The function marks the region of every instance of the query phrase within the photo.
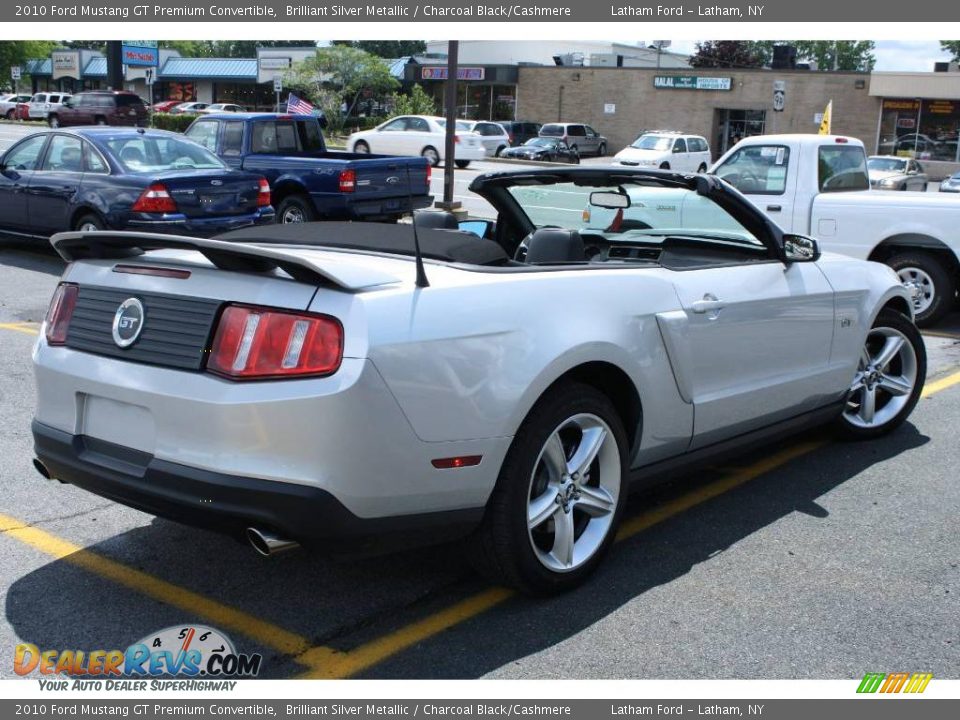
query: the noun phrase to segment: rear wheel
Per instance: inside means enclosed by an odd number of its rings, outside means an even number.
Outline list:
[[[361,154],[370,154],[370,150],[369,146],[366,142],[361,140],[356,142],[353,148],[353,152]]]
[[[48,115],[48,126],[55,129],[60,127],[60,121],[58,116],[54,114]]]
[[[495,153],[495,157],[500,157],[501,153],[505,150],[507,146],[504,145],[497,148]]]
[[[663,162],[659,167],[659,169],[665,170],[669,170],[671,165],[667,162]]]
[[[455,166],[460,169],[466,169],[470,164],[470,160],[455,160]]]
[[[5,115],[6,119],[11,120],[15,118],[15,109],[11,109],[7,111]]]
[[[440,165],[440,156],[436,149],[431,146],[422,149],[421,156],[427,159],[427,160],[431,166],[436,167]]]
[[[91,232],[105,229],[106,227],[105,223],[96,215],[92,213],[81,215],[74,224],[74,230],[82,232]]]
[[[607,153],[607,147],[605,143],[601,143],[599,147],[597,155],[598,157],[602,157],[606,155]]]
[[[705,163],[701,163],[699,167],[697,169],[697,173],[700,174],[705,173],[707,169],[707,167]]]
[[[95,125],[101,126],[105,126],[107,123],[106,118],[102,116],[97,116],[94,121]]]
[[[508,584],[526,592],[541,594],[559,592],[579,585],[601,562],[615,536],[626,496],[627,442],[622,422],[609,399],[591,386],[571,382],[552,391],[536,405],[519,430],[506,457],[480,529],[473,538],[476,568],[495,582]]]
[[[906,420],[918,401],[926,377],[926,354],[923,339],[915,325],[903,314],[889,309],[881,312],[867,336],[839,425],[845,434],[856,439],[874,438],[894,430]]]
[[[316,214],[311,202],[308,198],[297,195],[287,195],[280,203],[277,209],[276,216],[276,222],[279,224],[290,224],[310,222],[316,220]]]
[[[950,309],[953,305],[956,293],[955,281],[949,270],[932,253],[918,252],[904,252],[889,258],[886,262],[897,274],[901,281],[911,293],[916,322],[919,327],[927,327],[939,321]]]

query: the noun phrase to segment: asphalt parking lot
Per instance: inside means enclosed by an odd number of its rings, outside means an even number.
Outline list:
[[[558,598],[533,600],[482,583],[465,565],[460,546],[451,545],[346,561],[299,551],[265,559],[235,540],[152,517],[41,477],[33,470],[30,425],[34,403],[30,352],[63,264],[50,250],[0,241],[0,547],[1,645],[10,656],[17,642],[30,642],[43,649],[120,649],[164,627],[192,623],[214,626],[232,637],[239,651],[263,653],[262,677],[476,678],[858,678],[868,671],[932,672],[936,677],[960,677],[960,542],[957,530],[960,403],[960,311],[926,334],[930,363],[927,390],[909,423],[887,439],[862,443],[836,442],[827,428],[777,443],[719,466],[706,467],[632,499],[619,542],[597,575],[583,588]],[[479,163],[456,176],[459,195],[473,175],[497,164]],[[11,662],[0,662],[0,678],[13,675]],[[9,143],[0,124],[0,150]]]
[[[576,592],[551,600],[530,600],[483,584],[466,568],[457,545],[344,562],[299,551],[267,560],[233,539],[160,520],[40,477],[31,466],[30,422],[34,401],[29,352],[63,264],[48,251],[6,244],[0,246],[0,403],[4,433],[0,437],[0,573],[3,596],[0,647],[29,641],[45,649],[121,648],[163,627],[198,622],[226,631],[242,652],[261,652],[264,677],[502,678],[800,678],[859,677],[867,670],[907,669],[960,677],[960,539],[956,531],[960,456],[955,429],[960,421],[960,322],[957,315],[928,338],[932,376],[925,396],[907,425],[886,440],[856,444],[833,442],[827,429],[776,444],[722,466],[706,468],[632,500],[620,541],[594,580]],[[12,675],[10,662],[0,664],[0,676]]]

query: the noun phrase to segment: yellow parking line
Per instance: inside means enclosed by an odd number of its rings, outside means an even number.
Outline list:
[[[125,587],[188,613],[208,620],[219,628],[238,632],[276,651],[289,655],[298,655],[310,647],[307,639],[249,614],[95,553],[7,515],[0,514],[0,532],[53,558],[67,562]]]
[[[341,651],[326,647],[312,648],[297,658],[298,663],[311,667],[301,678],[345,678],[355,675],[408,648],[483,613],[515,595],[513,591],[501,588],[491,588],[349,651]],[[798,443],[746,467],[731,469],[715,482],[697,488],[664,504],[626,520],[619,529],[616,540],[620,542],[752,480],[756,479],[792,461],[827,445],[827,441]],[[960,383],[960,370],[926,386],[921,396],[928,397],[947,388]]]
[[[37,335],[40,331],[36,323],[0,323],[0,330],[6,330],[20,332],[32,335]]]

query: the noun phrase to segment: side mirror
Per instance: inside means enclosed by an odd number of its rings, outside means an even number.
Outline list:
[[[815,239],[800,235],[788,234],[783,237],[784,244],[783,248],[784,260],[789,263],[798,262],[813,262],[819,259],[821,254],[818,244]]]

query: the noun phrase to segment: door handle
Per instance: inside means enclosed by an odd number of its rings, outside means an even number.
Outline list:
[[[781,205],[768,205],[765,209],[769,212],[781,212],[782,208]]]
[[[711,294],[706,294],[702,300],[693,302],[691,307],[693,312],[699,314],[705,314],[709,313],[714,316],[725,307],[724,303]]]

